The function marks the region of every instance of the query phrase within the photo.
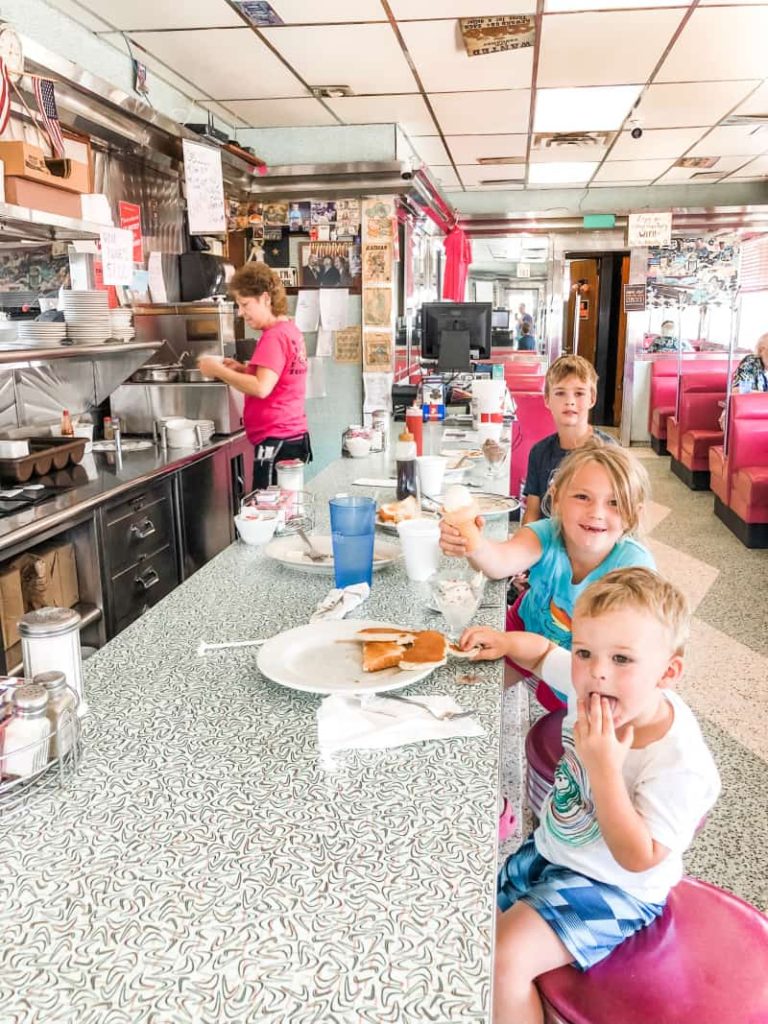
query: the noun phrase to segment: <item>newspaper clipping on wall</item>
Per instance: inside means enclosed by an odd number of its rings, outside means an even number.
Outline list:
[[[527,15],[512,15],[508,16],[486,16],[460,19],[460,28],[469,57],[534,46],[535,37],[535,17]]]
[[[342,363],[357,363],[361,362],[362,330],[360,326],[353,326],[334,332],[334,361]]]
[[[393,213],[393,206],[391,201],[378,198],[364,199],[363,208],[364,241],[391,241],[392,237]]]
[[[392,294],[389,288],[371,288],[365,287],[363,291],[363,322],[367,325],[378,327],[389,327],[392,319]]]
[[[365,370],[392,370],[392,354],[393,350],[391,333],[381,331],[367,331],[363,338],[363,364]]]
[[[336,201],[336,240],[353,240],[360,234],[361,205],[359,199],[342,199]]]
[[[363,271],[363,277],[367,285],[372,284],[392,284],[392,247],[390,243],[365,243],[362,251]]]

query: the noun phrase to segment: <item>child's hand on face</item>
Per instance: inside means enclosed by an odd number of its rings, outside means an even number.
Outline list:
[[[593,693],[586,700],[582,698],[577,701],[577,717],[573,732],[576,752],[590,777],[594,774],[619,773],[631,747],[634,736],[634,729],[630,724],[615,730],[609,700]]]
[[[464,631],[458,643],[462,650],[468,651],[476,647],[480,648],[474,656],[474,660],[495,660],[505,656],[510,638],[510,634],[485,627],[472,627]]]

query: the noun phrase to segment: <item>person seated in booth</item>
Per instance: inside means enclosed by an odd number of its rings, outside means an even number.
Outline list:
[[[661,325],[661,332],[649,346],[647,350],[649,353],[675,351],[685,351],[689,352],[693,351],[693,347],[685,340],[678,340],[675,334],[674,322],[670,320],[666,320]]]
[[[536,340],[533,334],[533,330],[531,324],[527,321],[523,321],[520,328],[520,333],[517,340],[517,349],[525,351],[536,351]]]
[[[768,332],[758,338],[755,352],[747,355],[742,359],[734,373],[732,382],[733,390],[741,393],[760,392],[764,393],[768,392]]]

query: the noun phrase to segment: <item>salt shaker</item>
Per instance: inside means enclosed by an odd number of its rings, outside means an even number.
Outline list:
[[[12,718],[5,728],[3,739],[3,755],[0,759],[0,770],[3,776],[28,777],[43,769],[48,762],[50,723],[46,713],[48,700],[47,691],[41,686],[32,683],[18,686],[14,694]]]
[[[74,692],[78,701],[78,712],[81,716],[87,712],[82,683],[82,665],[79,629],[82,617],[73,609],[46,607],[25,614],[19,621],[18,627],[22,642],[22,656],[25,675],[31,677],[39,673],[53,671],[63,671],[67,684]]]
[[[73,748],[75,737],[75,725],[74,716],[76,715],[77,703],[74,692],[68,686],[63,672],[57,670],[35,674],[32,681],[46,690],[48,697],[46,712],[50,723],[51,735],[50,758],[55,759],[62,757]]]

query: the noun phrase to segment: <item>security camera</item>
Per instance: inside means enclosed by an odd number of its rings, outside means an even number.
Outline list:
[[[630,122],[632,126],[630,134],[632,138],[636,140],[640,139],[643,135],[643,129],[636,120]]]
[[[404,180],[411,180],[414,175],[412,169],[406,169],[401,172],[401,178]]]

